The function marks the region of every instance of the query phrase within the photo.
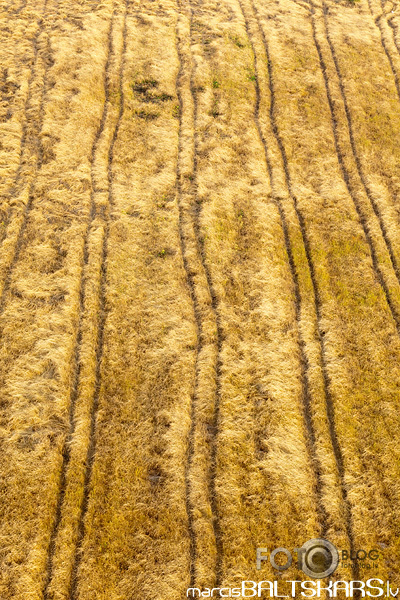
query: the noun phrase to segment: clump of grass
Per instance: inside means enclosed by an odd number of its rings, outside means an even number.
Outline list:
[[[169,101],[173,99],[173,96],[164,92],[159,94],[148,93],[142,96],[141,100],[144,102],[149,103],[149,102],[158,104],[164,102]]]
[[[248,80],[253,82],[256,81],[256,76],[254,72],[251,68],[248,68],[247,71],[247,76]]]
[[[143,79],[145,80],[136,81],[132,86],[133,91],[139,96],[141,101],[147,103],[155,103],[157,104],[173,100],[173,96],[165,92],[161,92],[157,93],[153,90],[159,86],[159,82],[157,80],[149,79]]]
[[[176,251],[174,249],[167,247],[165,248],[163,248],[157,252],[157,256],[160,258],[168,258],[166,257],[171,256],[175,255]]]
[[[163,209],[167,208],[168,204],[172,202],[174,200],[174,196],[166,194],[164,194],[161,198],[156,201],[156,204],[157,208]]]
[[[219,102],[218,98],[215,97],[213,103],[212,108],[209,114],[215,118],[219,116],[220,116],[221,113],[219,109]]]
[[[230,36],[231,41],[239,48],[243,49],[246,45],[237,34],[234,34]]]
[[[158,112],[152,112],[143,109],[135,111],[136,116],[142,119],[149,121],[157,119],[160,115],[160,113]]]
[[[160,83],[156,80],[148,79],[144,79],[140,81],[136,81],[132,86],[133,91],[139,94],[147,94],[150,89],[152,89],[156,88],[159,84]]]
[[[172,116],[175,118],[179,118],[180,114],[180,108],[179,104],[175,104],[173,107],[172,112]]]
[[[163,92],[163,93],[153,96],[152,95],[152,100],[158,102],[158,101],[163,102],[169,101],[173,99],[173,96],[169,94]]]

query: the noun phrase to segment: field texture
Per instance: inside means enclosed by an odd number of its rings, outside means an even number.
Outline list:
[[[341,550],[377,549],[380,556],[370,571],[358,561],[340,564],[332,579],[357,580],[379,577],[400,586],[400,7],[393,1],[259,0],[0,0],[0,600],[183,600],[188,587],[234,586],[247,579],[308,579],[295,565],[279,573],[267,562],[256,571],[256,548],[297,548],[311,538],[325,537]]]

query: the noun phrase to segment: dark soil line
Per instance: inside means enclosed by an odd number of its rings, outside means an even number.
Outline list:
[[[75,413],[81,370],[81,348],[83,333],[82,329],[85,300],[85,268],[89,261],[88,247],[90,228],[95,216],[94,185],[94,160],[99,141],[104,129],[108,113],[109,101],[109,88],[110,68],[112,53],[112,38],[114,23],[114,15],[113,13],[108,33],[108,51],[104,74],[104,82],[105,100],[101,119],[93,143],[91,153],[91,172],[92,182],[91,205],[86,226],[83,253],[83,263],[81,267],[80,296],[79,319],[73,360],[74,364],[73,382],[71,393],[69,411],[69,433],[64,443],[62,452],[63,458],[61,470],[58,497],[55,518],[51,534],[47,562],[47,574],[43,594],[44,600],[48,600],[48,590],[53,574],[53,565],[56,546],[56,541],[61,521],[62,511],[67,485],[67,472],[70,459],[70,446],[75,430]]]
[[[39,136],[43,126],[44,113],[48,74],[51,64],[45,60],[43,83],[39,104],[39,109],[36,121],[32,119],[34,123],[33,130],[33,135],[28,135],[29,112],[32,101],[32,84],[35,78],[39,51],[39,37],[43,30],[41,26],[46,15],[49,0],[45,0],[38,28],[33,39],[33,47],[34,51],[33,64],[29,75],[27,96],[24,106],[24,115],[20,146],[20,156],[13,186],[7,195],[11,198],[19,194],[23,185],[23,168],[26,149],[30,151],[35,157],[35,172],[39,171],[42,165],[42,149]],[[21,250],[30,212],[32,208],[34,197],[35,182],[33,178],[28,185],[28,200],[22,212],[22,222],[18,232],[16,238],[11,260],[5,272],[3,287],[0,297],[0,314],[3,312],[14,269],[18,261]],[[12,219],[18,215],[18,209],[14,210],[9,206],[4,222],[3,233],[0,240],[0,245],[7,236],[7,231]],[[47,32],[47,52],[49,49],[49,38],[51,32]]]
[[[194,108],[194,146],[193,169],[193,185],[195,205],[193,212],[193,220],[197,249],[206,279],[216,326],[216,338],[217,352],[215,368],[215,376],[216,386],[214,406],[214,415],[213,424],[210,432],[211,436],[210,446],[211,452],[209,479],[211,508],[213,517],[212,521],[216,548],[215,583],[216,588],[221,585],[223,576],[223,539],[221,525],[221,517],[218,502],[218,496],[216,486],[217,476],[218,436],[220,429],[222,364],[221,355],[223,340],[223,334],[219,310],[219,304],[205,250],[201,229],[201,203],[198,196],[198,188],[197,184],[198,166],[199,142],[198,120],[199,112],[197,92],[195,85],[195,68],[191,68],[190,85]],[[192,43],[193,10],[190,0],[189,1],[190,31],[190,40]]]
[[[357,149],[354,136],[354,131],[351,113],[349,107],[344,87],[343,78],[335,48],[330,35],[328,21],[328,17],[329,9],[325,2],[322,3],[323,14],[326,37],[331,53],[335,68],[338,78],[340,91],[345,111],[348,128],[351,147],[358,173],[360,179],[373,210],[378,220],[381,231],[389,254],[393,269],[397,279],[400,284],[400,269],[394,253],[392,245],[379,207],[368,185],[360,158]],[[394,65],[384,43],[381,30],[381,40],[395,77],[397,91],[400,99],[400,91],[399,82],[394,70]]]
[[[248,38],[252,48],[254,59],[256,98],[254,116],[260,140],[263,146],[268,174],[271,182],[274,200],[280,216],[286,251],[293,283],[294,295],[295,316],[297,325],[302,387],[302,406],[306,437],[309,455],[315,478],[315,485],[316,509],[320,521],[322,535],[327,529],[328,517],[322,501],[322,485],[321,465],[316,453],[316,436],[312,418],[309,373],[310,366],[306,352],[306,345],[301,332],[301,318],[302,302],[298,274],[295,263],[286,214],[281,200],[278,194],[274,192],[275,185],[272,164],[269,156],[268,145],[263,133],[260,121],[260,113],[261,93],[259,79],[259,67],[253,39],[250,28],[249,20],[243,5],[242,0],[238,0],[242,11]],[[273,86],[269,78],[271,99],[270,118],[272,128],[276,138],[277,130],[275,121],[274,108],[275,98]],[[270,60],[268,56],[268,64],[270,67]]]
[[[89,442],[86,459],[86,469],[84,483],[84,493],[78,525],[78,538],[75,551],[75,555],[71,579],[70,600],[78,600],[78,573],[82,558],[82,547],[85,534],[85,519],[88,510],[92,475],[95,459],[97,443],[96,432],[97,419],[102,381],[102,363],[104,351],[104,338],[107,315],[107,279],[108,243],[110,232],[110,223],[112,210],[115,204],[113,181],[114,176],[113,169],[114,152],[122,121],[125,105],[123,82],[126,58],[127,42],[127,20],[130,1],[127,0],[124,14],[122,36],[123,40],[118,77],[119,109],[109,148],[107,172],[108,180],[108,204],[102,216],[104,220],[104,234],[102,247],[101,270],[99,297],[98,331],[97,336],[95,386],[90,418],[90,431]],[[109,38],[110,55],[112,51],[112,31]],[[109,92],[105,101],[109,102]]]

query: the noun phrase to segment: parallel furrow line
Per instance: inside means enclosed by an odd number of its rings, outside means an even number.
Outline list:
[[[193,514],[194,508],[191,501],[192,490],[191,481],[191,471],[194,455],[194,440],[196,428],[196,420],[199,379],[199,359],[202,346],[203,327],[195,283],[188,256],[184,222],[185,222],[184,208],[182,204],[182,177],[183,131],[183,118],[184,105],[182,89],[182,81],[184,74],[184,55],[182,49],[182,42],[179,32],[179,21],[182,5],[178,1],[178,17],[176,29],[176,50],[179,62],[179,67],[176,82],[176,90],[179,106],[178,155],[176,169],[176,180],[178,215],[178,227],[180,248],[183,266],[185,271],[187,283],[191,299],[196,328],[197,343],[196,348],[194,383],[191,396],[190,413],[190,425],[188,434],[186,463],[185,468],[185,501],[188,524],[189,541],[190,545],[189,554],[190,559],[189,570],[190,581],[188,587],[194,587],[196,576],[196,563],[197,553]]]
[[[350,143],[358,174],[366,194],[369,200],[375,215],[377,218],[382,235],[397,279],[400,284],[400,268],[394,253],[393,247],[389,237],[385,223],[379,207],[367,182],[362,164],[357,149],[354,134],[354,130],[352,118],[348,103],[343,81],[343,78],[336,51],[329,32],[328,17],[329,9],[325,2],[322,2],[323,16],[326,36],[337,75],[348,128]],[[398,78],[394,70],[394,66],[391,58],[384,45],[386,54],[395,75],[396,87],[400,99],[400,90]],[[312,12],[312,18],[315,19],[315,14]]]
[[[63,446],[62,454],[63,458],[60,476],[59,488],[56,512],[49,545],[47,567],[47,575],[44,588],[44,600],[48,599],[48,590],[53,574],[53,564],[57,537],[61,521],[63,505],[67,486],[67,472],[71,456],[71,443],[75,430],[75,412],[78,395],[79,384],[81,369],[81,349],[83,333],[83,319],[85,304],[85,276],[86,268],[89,262],[89,239],[91,227],[96,213],[95,199],[94,166],[95,157],[99,142],[104,130],[109,110],[110,96],[110,69],[112,54],[112,39],[115,13],[113,13],[108,32],[108,43],[107,56],[104,73],[104,87],[105,99],[100,122],[96,132],[91,151],[91,177],[92,183],[90,209],[85,231],[83,253],[83,263],[81,267],[81,273],[79,299],[79,318],[73,359],[74,369],[69,408],[69,431]]]
[[[125,7],[122,35],[123,39],[118,77],[119,109],[109,148],[107,173],[108,185],[108,204],[103,215],[104,221],[104,234],[102,248],[98,327],[96,357],[95,387],[90,418],[90,434],[86,460],[86,468],[84,484],[84,494],[78,526],[78,537],[72,574],[72,580],[70,596],[70,600],[77,600],[78,596],[77,584],[79,567],[82,559],[82,546],[85,534],[85,518],[88,510],[92,475],[96,451],[96,426],[102,380],[102,362],[104,351],[104,337],[107,314],[106,301],[107,290],[108,244],[110,229],[111,212],[115,204],[114,188],[113,183],[114,173],[113,166],[115,146],[119,134],[125,107],[125,102],[123,82],[125,66],[127,45],[127,23],[129,0],[127,0]]]
[[[214,408],[214,419],[211,431],[210,484],[210,498],[213,517],[213,527],[216,546],[216,562],[215,569],[216,587],[222,584],[223,568],[223,542],[221,526],[221,517],[218,504],[218,496],[216,487],[217,477],[218,437],[220,429],[221,395],[222,361],[221,357],[223,334],[218,302],[218,297],[216,293],[211,271],[206,255],[201,228],[201,203],[198,197],[198,161],[200,137],[198,124],[199,110],[197,91],[195,87],[195,69],[191,68],[190,85],[194,108],[194,145],[193,168],[193,179],[195,207],[193,221],[197,247],[198,252],[206,279],[216,326],[216,347],[217,351],[215,369],[215,380],[216,384]],[[192,34],[193,28],[193,12],[191,0],[189,0],[190,29],[190,42],[193,42]]]
[[[190,91],[193,102],[193,112],[194,134],[193,141],[194,151],[192,161],[194,207],[191,216],[188,217],[182,203],[182,182],[181,161],[178,160],[177,176],[180,244],[187,281],[192,301],[196,324],[198,341],[197,346],[194,387],[191,408],[191,422],[188,440],[188,455],[185,475],[186,485],[186,503],[190,541],[190,581],[193,586],[196,577],[195,564],[197,556],[196,541],[196,536],[193,525],[193,507],[190,499],[191,495],[190,473],[194,455],[194,437],[196,425],[196,407],[198,402],[199,372],[199,357],[203,344],[203,326],[197,290],[187,253],[186,237],[184,224],[187,219],[191,219],[194,233],[197,253],[207,284],[213,315],[216,325],[216,345],[217,355],[215,368],[216,386],[213,417],[213,424],[211,429],[209,482],[210,502],[212,517],[212,523],[216,549],[215,580],[215,586],[219,585],[222,578],[222,538],[216,488],[217,466],[217,437],[219,429],[221,389],[221,365],[220,353],[222,342],[222,332],[218,310],[218,301],[213,284],[202,241],[200,221],[201,213],[197,195],[198,151],[199,138],[198,129],[198,104],[194,82],[195,71],[190,64]],[[177,93],[180,106],[179,145],[179,157],[181,157],[183,148],[182,143],[183,123],[182,118],[184,107],[182,88],[182,82],[186,63],[183,50],[183,42],[177,30],[177,48],[180,66],[177,81]],[[190,36],[190,43],[192,43],[192,6],[188,4]],[[181,15],[184,9],[183,3],[179,0],[178,8]]]
[[[34,56],[33,63],[29,76],[27,97],[25,102],[20,147],[20,156],[13,186],[8,195],[10,199],[19,194],[23,188],[23,168],[26,151],[30,149],[35,157],[34,168],[36,175],[42,165],[42,152],[41,143],[39,138],[43,125],[44,111],[49,65],[48,61],[44,61],[44,75],[39,104],[38,118],[34,126],[34,135],[33,148],[29,141],[28,130],[28,115],[32,101],[32,86],[35,76],[37,63],[39,54],[38,43],[42,29],[39,27],[33,39]],[[22,246],[23,240],[34,198],[35,182],[33,177],[28,184],[27,202],[22,210],[21,222],[17,229],[9,261],[6,266],[0,296],[0,314],[3,312],[14,269],[17,263]],[[18,217],[18,208],[14,211],[9,206],[6,216],[4,226],[4,234],[0,242],[3,243],[9,227],[13,219]],[[49,0],[45,0],[39,25],[41,25],[46,14]],[[49,44],[50,32],[47,32],[47,44]]]
[[[316,435],[313,423],[311,407],[311,398],[309,376],[310,364],[306,353],[305,342],[301,329],[302,299],[300,289],[299,277],[296,266],[290,236],[287,216],[281,199],[276,191],[275,178],[267,140],[264,135],[260,119],[261,93],[258,59],[251,30],[249,17],[246,13],[242,0],[238,0],[244,20],[246,31],[253,53],[256,97],[254,117],[259,137],[263,147],[268,175],[271,183],[273,198],[279,213],[294,291],[295,320],[296,319],[301,372],[303,417],[310,460],[315,478],[315,487],[316,507],[320,522],[322,536],[327,529],[327,523],[328,517],[322,501],[322,486],[321,465],[316,453]],[[275,94],[273,87],[270,91],[271,102],[269,118],[274,135],[277,142],[279,137],[275,119]],[[271,86],[271,72],[269,71],[269,82]],[[271,62],[268,56],[268,64],[270,69]],[[252,11],[256,14],[254,5]]]

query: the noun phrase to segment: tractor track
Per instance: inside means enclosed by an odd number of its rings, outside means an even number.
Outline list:
[[[324,1],[322,7],[324,24],[326,35],[326,39],[328,43],[338,79],[340,92],[344,107],[352,152],[356,166],[358,175],[377,220],[388,252],[395,275],[400,285],[400,268],[394,253],[393,247],[388,234],[381,212],[372,192],[367,183],[364,171],[356,146],[353,123],[344,87],[343,78],[335,48],[329,32],[328,19],[329,8]],[[396,79],[396,88],[400,97],[400,89],[398,79]],[[393,65],[391,59],[387,53],[390,64]]]
[[[191,408],[191,422],[188,439],[188,458],[185,472],[186,492],[186,504],[190,542],[190,583],[194,584],[196,577],[195,565],[197,557],[196,536],[193,524],[193,508],[190,498],[191,494],[190,473],[194,455],[194,439],[196,424],[196,407],[198,402],[199,358],[203,343],[203,326],[196,287],[190,262],[187,257],[186,244],[185,222],[190,220],[189,227],[193,227],[197,257],[204,274],[216,329],[216,351],[215,378],[216,386],[213,411],[213,422],[210,431],[211,438],[210,445],[209,493],[216,552],[215,573],[215,586],[219,586],[222,579],[222,565],[223,555],[222,534],[216,486],[217,474],[218,433],[220,424],[221,380],[222,363],[220,355],[222,346],[222,329],[218,309],[218,301],[207,260],[201,234],[201,207],[198,199],[197,188],[199,134],[198,129],[198,106],[197,95],[194,83],[195,72],[192,63],[192,55],[189,61],[185,56],[182,39],[177,30],[177,49],[179,60],[179,69],[177,81],[177,92],[180,108],[179,143],[179,157],[182,153],[183,119],[184,104],[182,90],[182,82],[186,68],[189,72],[189,83],[190,93],[193,104],[193,153],[191,169],[193,177],[192,184],[192,195],[194,202],[189,219],[185,214],[185,210],[180,200],[182,196],[182,170],[178,160],[177,176],[180,244],[187,281],[192,301],[196,324],[198,342],[196,354],[195,379]],[[189,2],[187,7],[190,35],[190,44],[192,44],[192,6]],[[184,3],[179,0],[178,8],[180,15],[184,9]]]
[[[191,471],[194,455],[194,440],[196,428],[197,402],[200,371],[199,362],[200,353],[202,348],[203,326],[199,302],[197,295],[193,272],[190,266],[190,260],[188,256],[185,228],[185,210],[182,204],[183,186],[182,160],[183,148],[183,122],[184,100],[182,91],[185,65],[185,56],[182,49],[183,43],[179,33],[179,20],[182,7],[182,3],[178,1],[178,18],[176,28],[176,50],[179,62],[179,67],[176,82],[176,90],[179,106],[178,157],[177,155],[176,178],[177,199],[178,211],[178,225],[181,256],[191,300],[196,327],[196,337],[197,337],[194,381],[190,409],[190,424],[187,445],[187,457],[185,467],[185,501],[188,524],[189,541],[190,545],[189,552],[190,562],[189,567],[190,587],[194,586],[196,578],[196,565],[197,553],[193,514],[193,508],[191,500],[192,491],[191,480]]]
[[[400,56],[400,45],[397,38],[399,26],[394,23],[393,19],[394,15],[393,16],[387,19],[387,24],[391,27],[393,34],[393,40],[397,51]]]
[[[114,8],[110,22],[107,37],[108,41],[107,56],[104,71],[104,102],[101,118],[92,145],[90,158],[92,187],[89,210],[84,239],[79,298],[79,317],[73,362],[74,370],[69,411],[69,432],[63,446],[63,455],[56,512],[49,545],[47,565],[47,574],[43,596],[45,600],[49,597],[49,589],[53,574],[57,538],[61,523],[63,506],[68,483],[67,478],[68,467],[71,459],[71,443],[76,427],[75,415],[81,374],[81,351],[83,340],[83,325],[86,297],[86,272],[89,262],[89,242],[92,225],[97,215],[96,206],[95,162],[100,140],[104,132],[110,108],[111,64],[114,55],[113,38],[116,11]],[[120,108],[108,151],[107,177],[108,183],[108,199],[107,214],[101,214],[104,227],[103,241],[101,251],[101,267],[99,289],[99,313],[97,317],[96,361],[95,388],[91,408],[89,442],[87,451],[83,498],[78,523],[78,539],[75,552],[70,590],[70,598],[76,598],[77,575],[81,557],[81,547],[84,535],[84,521],[88,507],[91,475],[94,461],[96,446],[96,422],[101,384],[101,365],[103,352],[106,312],[107,258],[110,212],[114,202],[114,196],[112,184],[113,173],[112,166],[115,145],[118,135],[124,109],[123,78],[124,62],[126,48],[127,13],[129,4],[127,4],[124,16],[123,35],[123,46],[119,72]]]
[[[386,21],[387,25],[392,28],[392,33],[393,41],[397,51],[400,56],[400,47],[395,35],[397,27],[392,22],[394,15],[388,18],[388,14],[385,10],[385,1],[381,0],[380,4],[382,12],[378,16],[374,13],[371,0],[368,0],[368,6],[370,14],[373,19],[375,26],[379,29],[381,44],[391,69],[395,84],[397,95],[400,101],[400,79],[392,58],[385,36],[382,24],[382,18]]]
[[[326,412],[328,424],[329,435],[340,483],[340,488],[344,509],[344,524],[350,548],[355,549],[355,538],[353,529],[351,505],[348,498],[345,480],[345,470],[343,456],[335,425],[335,409],[331,389],[331,381],[328,369],[328,365],[325,333],[321,323],[322,317],[322,305],[321,298],[304,217],[300,208],[295,194],[293,190],[287,157],[283,141],[280,135],[275,115],[276,96],[273,69],[269,47],[257,9],[251,0],[252,8],[262,40],[266,55],[270,98],[270,123],[281,155],[287,190],[289,195],[292,200],[301,233],[313,290],[313,296],[317,325],[317,334],[320,350],[320,358],[322,369]],[[306,424],[310,439],[312,444],[314,438],[309,434],[312,430],[312,419],[310,407],[305,402]],[[299,325],[300,308],[298,303],[301,302],[299,289],[296,294],[296,316]],[[358,564],[354,563],[352,569],[352,577],[358,580],[359,574]],[[313,36],[320,61],[322,57],[313,25]],[[326,80],[326,69],[322,61],[321,66],[327,91],[329,91]],[[322,523],[322,535],[326,534],[327,529],[326,516]],[[336,124],[333,119],[336,149],[338,150]],[[316,492],[321,494],[321,483],[318,484]],[[307,359],[305,352],[302,348],[303,362]],[[329,94],[328,101],[332,109],[332,100]],[[317,481],[320,476],[317,467],[316,472]],[[302,371],[307,377],[307,368]],[[294,263],[291,269],[294,275]],[[280,210],[283,214],[283,206]],[[290,263],[290,254],[288,254]]]
[[[222,327],[218,307],[218,299],[215,289],[210,268],[207,259],[201,231],[201,203],[198,196],[198,161],[200,137],[198,123],[199,109],[197,91],[195,87],[195,69],[191,69],[190,86],[194,109],[194,149],[193,166],[195,207],[193,220],[198,252],[206,279],[216,326],[216,340],[217,352],[215,368],[215,378],[216,384],[214,410],[214,419],[211,430],[210,496],[212,512],[214,516],[213,525],[216,548],[216,559],[215,574],[217,587],[221,584],[223,573],[223,546],[221,524],[221,516],[219,512],[216,484],[217,476],[218,436],[220,428],[221,394],[222,361],[221,356],[223,337]],[[189,0],[190,30],[190,42],[193,42],[192,34],[193,14],[191,0]]]
[[[258,59],[253,36],[251,29],[249,17],[242,0],[238,0],[244,20],[246,32],[253,52],[254,64],[256,99],[254,113],[254,117],[259,137],[263,147],[267,172],[270,179],[274,202],[279,212],[286,251],[288,258],[294,293],[295,320],[297,325],[298,343],[300,358],[302,393],[302,405],[304,425],[310,460],[315,478],[315,486],[316,508],[321,526],[321,536],[327,529],[327,523],[328,517],[322,501],[322,485],[321,465],[316,453],[316,435],[313,423],[311,407],[311,396],[309,378],[309,363],[305,348],[306,344],[301,331],[301,322],[302,302],[299,279],[294,257],[287,217],[283,202],[276,190],[275,176],[268,143],[263,131],[260,119],[261,91]],[[275,120],[275,94],[270,72],[271,64],[268,58],[268,70],[269,89],[271,101],[269,115],[272,132],[280,149],[282,149],[282,143],[280,139]],[[287,163],[284,167],[286,178],[288,174]],[[288,188],[289,196],[293,199],[290,188]],[[253,16],[255,14],[253,6]]]
[[[309,1],[309,8],[313,40],[317,53],[324,82],[327,99],[331,115],[331,122],[337,159],[349,194],[352,199],[370,249],[374,269],[384,291],[385,297],[394,317],[395,315],[387,287],[378,265],[378,260],[376,256],[371,235],[367,224],[352,188],[350,177],[345,164],[340,146],[338,128],[338,121],[336,117],[334,102],[330,91],[328,73],[321,46],[318,40],[315,19],[315,9],[313,4]],[[345,519],[347,536],[349,541],[350,550],[355,551],[355,538],[353,529],[351,505],[347,493],[345,482],[345,469],[343,457],[335,426],[335,419],[334,402],[330,390],[331,385],[325,361],[323,369],[326,393],[328,422],[332,446],[334,453],[336,465],[340,480],[342,496],[346,510]],[[360,161],[356,151],[350,114],[344,94],[343,81],[339,77],[339,84],[344,104],[349,131],[351,146],[359,175],[368,197],[372,201],[361,167]],[[352,562],[352,579],[358,579],[360,575],[357,562]],[[336,68],[338,66],[336,57],[332,53],[333,48],[331,40],[327,39]],[[389,241],[390,255],[392,259],[393,252]],[[325,338],[320,333],[322,346]],[[321,311],[320,303],[318,299],[319,306],[318,310],[319,316]],[[321,355],[325,357],[325,350]],[[374,202],[372,208],[376,208]],[[317,320],[320,322],[320,315]]]
[[[82,547],[85,534],[85,519],[89,505],[90,489],[96,450],[96,426],[102,380],[102,362],[104,351],[104,337],[107,314],[106,300],[107,296],[107,275],[108,243],[110,231],[111,212],[115,204],[113,184],[113,166],[115,146],[121,126],[125,105],[123,82],[127,45],[127,20],[130,1],[126,0],[125,9],[123,20],[122,39],[123,38],[118,77],[119,109],[108,152],[107,176],[108,184],[108,204],[103,215],[104,225],[101,265],[101,274],[99,296],[99,307],[96,362],[95,387],[90,419],[90,434],[86,460],[86,467],[84,485],[84,494],[78,526],[78,537],[73,566],[70,599],[77,600],[78,596],[77,584],[79,567],[82,559]]]
[[[386,15],[383,11],[382,14],[374,18],[374,21],[380,32],[381,42],[382,47],[389,63],[393,76],[398,97],[400,101],[400,83],[399,76],[397,72],[392,58],[385,38],[383,30],[381,21],[385,18],[386,20]],[[397,49],[397,44],[395,44],[395,45]]]
[[[316,48],[324,81],[325,88],[329,107],[336,154],[343,179],[354,206],[366,240],[369,248],[373,269],[383,292],[397,330],[400,334],[400,316],[396,307],[392,301],[387,283],[381,269],[372,233],[366,216],[357,195],[350,170],[347,166],[342,149],[338,129],[339,120],[330,88],[326,62],[323,56],[322,47],[317,38],[315,12],[316,5],[309,1],[313,40]],[[352,120],[344,89],[343,80],[334,47],[326,29],[326,40],[328,44],[336,72],[348,130],[350,145],[358,177],[371,207],[377,219],[396,279],[400,282],[400,271],[379,208],[368,187],[356,147],[353,132]],[[323,5],[324,26],[327,27],[327,16]]]
[[[9,259],[5,265],[0,297],[0,314],[3,312],[13,273],[19,258],[29,217],[34,202],[35,180],[33,175],[30,180],[25,184],[23,171],[26,154],[34,156],[34,162],[33,169],[36,175],[41,169],[43,158],[41,143],[39,138],[43,125],[45,102],[49,69],[51,68],[51,61],[43,59],[44,66],[43,83],[41,87],[37,118],[31,119],[34,125],[31,133],[28,128],[29,115],[32,110],[32,89],[35,78],[39,56],[39,37],[43,30],[42,25],[48,9],[49,0],[45,0],[38,24],[38,28],[33,39],[33,64],[29,75],[27,96],[24,106],[24,116],[22,128],[20,147],[20,155],[13,186],[8,193],[8,198],[18,197],[26,186],[27,192],[27,200],[19,215],[19,206],[14,211],[10,205],[5,215],[4,234],[0,241],[2,245],[7,237],[10,225],[20,216],[21,221],[15,232]],[[49,53],[50,30],[47,34],[46,49]],[[56,3],[55,17],[57,15],[58,3]]]

